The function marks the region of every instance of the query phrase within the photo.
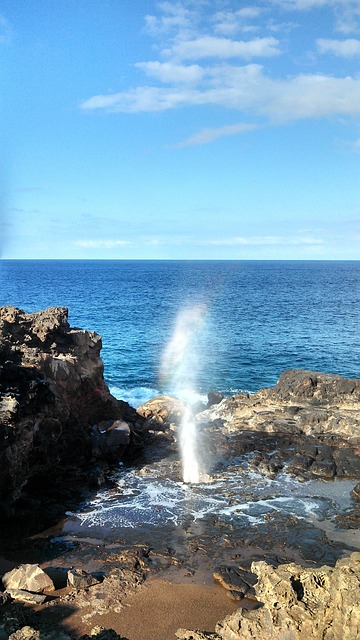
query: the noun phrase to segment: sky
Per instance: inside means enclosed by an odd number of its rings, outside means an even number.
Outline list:
[[[129,0],[2,0],[0,7],[0,94],[1,142],[0,254],[3,259],[202,259],[261,260],[274,259],[325,260],[360,259],[360,0],[181,0],[177,1]]]

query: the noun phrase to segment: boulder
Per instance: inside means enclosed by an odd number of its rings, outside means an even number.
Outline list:
[[[172,426],[180,424],[186,410],[185,404],[180,400],[174,397],[173,397],[163,395],[153,398],[139,407],[136,412],[146,420],[143,426],[144,430],[161,431],[165,431]]]
[[[36,564],[22,564],[11,571],[4,574],[2,578],[3,585],[8,592],[15,590],[23,590],[35,593],[42,593],[46,591],[52,591],[55,589],[54,584],[50,577]]]
[[[83,570],[79,569],[70,569],[67,574],[67,585],[76,589],[85,589],[96,584],[99,584],[99,579]]]
[[[216,391],[212,391],[208,393],[208,402],[207,407],[209,408],[214,405],[218,404],[224,399],[224,395],[220,392]]]
[[[43,594],[35,593],[22,589],[8,589],[5,593],[9,594],[12,599],[18,602],[39,605],[43,604],[45,601],[47,596]]]
[[[121,419],[116,420],[102,421],[95,426],[93,430],[93,453],[99,458],[104,458],[108,460],[118,460],[122,459],[131,442],[131,428],[128,422]]]
[[[213,573],[214,580],[220,583],[225,589],[229,591],[234,599],[240,599],[245,597],[251,597],[255,595],[254,586],[256,584],[257,578],[254,574],[239,567],[235,567],[223,565],[216,568]]]

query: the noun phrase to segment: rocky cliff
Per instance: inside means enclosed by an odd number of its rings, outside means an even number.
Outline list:
[[[100,354],[102,344],[100,336],[94,332],[69,327],[67,308],[50,308],[43,311],[30,314],[13,307],[0,307],[0,501],[3,511],[11,514],[12,507],[32,484],[54,482],[56,471],[67,467],[78,468],[94,459],[111,457],[121,458],[130,447],[136,427],[141,419],[126,403],[116,400],[110,393],[103,376],[103,365]]]

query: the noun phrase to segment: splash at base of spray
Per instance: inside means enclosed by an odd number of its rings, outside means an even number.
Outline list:
[[[181,455],[182,459],[183,475],[183,481],[186,483],[200,483],[200,473],[198,460],[197,443],[197,437],[196,426],[194,416],[190,408],[186,407],[181,421],[180,430]]]

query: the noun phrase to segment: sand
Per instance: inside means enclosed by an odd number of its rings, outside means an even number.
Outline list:
[[[131,640],[174,640],[177,628],[200,629],[214,632],[216,622],[220,620],[238,608],[238,604],[227,596],[225,590],[220,587],[194,584],[174,584],[162,579],[148,579],[144,586],[134,595],[128,597],[124,602],[125,606],[122,612],[114,615],[110,613],[103,616],[96,616],[91,619],[92,626],[98,624],[107,628],[112,628],[118,633]]]

